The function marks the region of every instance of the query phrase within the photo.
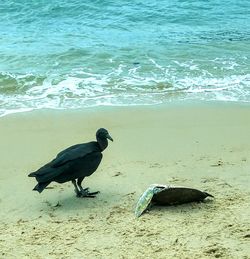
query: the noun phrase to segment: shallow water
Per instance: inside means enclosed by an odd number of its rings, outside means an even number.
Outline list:
[[[44,108],[76,108],[103,105],[123,105],[156,104],[184,100],[250,102],[250,15],[248,15],[250,4],[249,0],[212,0],[208,2],[202,1],[162,1],[136,0],[132,2],[123,0],[111,1],[76,1],[57,0],[53,1],[43,0],[24,1],[2,0],[0,6],[0,115],[24,110]]]

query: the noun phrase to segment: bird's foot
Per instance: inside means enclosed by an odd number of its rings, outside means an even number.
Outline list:
[[[82,190],[78,191],[76,196],[79,198],[95,198],[98,193],[100,193],[99,191],[93,192],[89,192],[89,188],[84,188],[86,189],[80,189]]]

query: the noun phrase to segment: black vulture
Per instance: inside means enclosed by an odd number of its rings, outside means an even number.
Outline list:
[[[56,158],[42,167],[36,171],[29,174],[28,177],[35,177],[38,183],[33,189],[41,193],[51,182],[64,183],[70,181],[73,183],[77,197],[94,197],[98,192],[89,192],[89,188],[84,189],[81,185],[84,178],[94,173],[98,167],[102,159],[102,151],[107,148],[108,144],[108,139],[113,141],[112,137],[111,137],[106,129],[101,128],[96,131],[96,137],[97,141],[79,144],[74,145],[64,150],[57,154]]]

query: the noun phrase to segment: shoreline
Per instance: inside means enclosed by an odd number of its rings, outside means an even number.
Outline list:
[[[250,253],[248,236],[250,232],[249,223],[250,205],[249,201],[250,179],[250,143],[249,139],[250,125],[250,108],[245,106],[200,104],[187,106],[182,103],[181,105],[126,107],[102,107],[78,110],[57,111],[43,110],[9,115],[0,118],[0,132],[3,137],[0,144],[1,166],[0,179],[1,197],[0,201],[2,209],[0,212],[1,222],[0,250],[5,258],[53,258],[64,257],[105,258],[145,258],[145,256],[163,258],[169,257],[180,258],[247,258]],[[51,184],[52,189],[47,189],[41,194],[32,191],[36,181],[27,177],[28,173],[35,170],[53,158],[59,151],[73,144],[95,140],[95,130],[100,127],[107,128],[114,140],[104,152],[103,161],[95,173],[83,182],[83,186],[101,192],[96,199],[76,199],[71,183],[59,184]],[[134,217],[134,209],[139,196],[152,183],[179,185],[197,188],[215,195],[215,200],[202,203],[168,207],[155,207],[138,219]]]
[[[101,110],[99,109],[112,110],[142,108],[147,108],[151,109],[158,108],[164,108],[170,107],[168,108],[187,107],[200,107],[198,106],[207,107],[213,106],[226,107],[244,107],[249,108],[250,106],[250,102],[234,101],[203,101],[185,100],[182,100],[178,101],[171,101],[167,103],[152,104],[140,105],[108,105],[90,106],[82,108],[70,108],[72,109],[64,108],[28,108],[22,111],[15,112],[11,112],[1,115],[0,114],[0,119],[5,117],[8,116],[13,116],[21,114],[25,114],[29,113],[40,112],[44,113],[45,112],[83,112],[91,110]]]

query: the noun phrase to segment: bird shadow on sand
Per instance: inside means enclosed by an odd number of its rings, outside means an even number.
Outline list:
[[[66,213],[71,211],[78,212],[82,212],[86,210],[91,211],[111,206],[116,202],[114,201],[115,193],[110,192],[106,192],[104,193],[100,193],[94,198],[78,198],[73,194],[66,195],[56,198],[57,199],[54,198],[50,200],[48,198],[41,203],[41,205],[40,210],[44,212]]]

